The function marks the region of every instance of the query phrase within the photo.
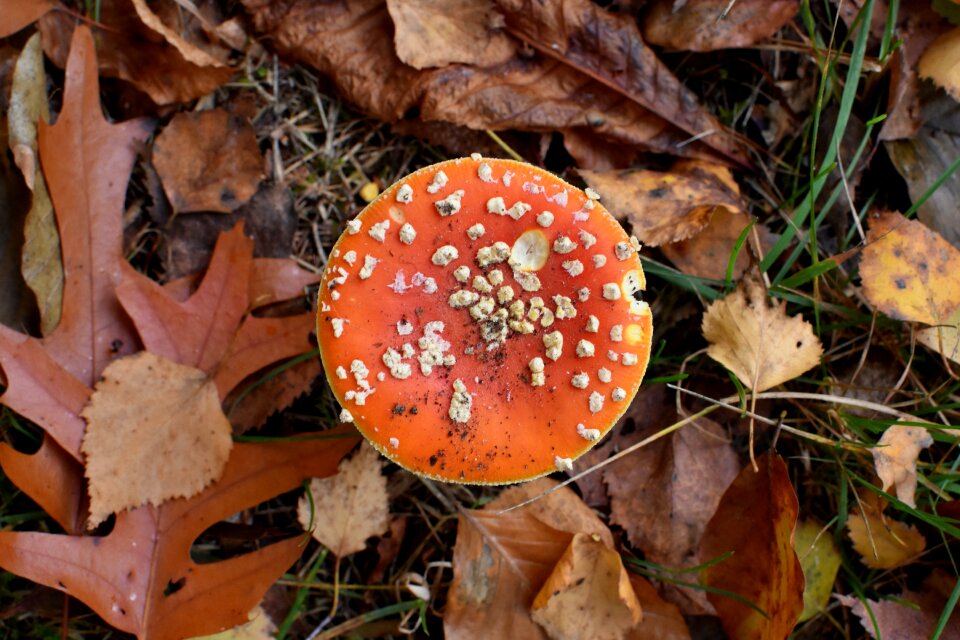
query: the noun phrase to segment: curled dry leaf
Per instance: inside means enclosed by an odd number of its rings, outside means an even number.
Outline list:
[[[704,569],[702,573],[702,584],[739,594],[765,611],[765,616],[742,602],[716,593],[707,593],[716,610],[729,637],[739,639],[786,638],[792,631],[803,608],[804,579],[801,566],[793,547],[793,535],[799,507],[786,465],[779,455],[769,451],[757,459],[759,471],[746,466],[726,491],[715,514],[708,524],[701,545],[701,558],[714,559],[732,551],[733,555]]]
[[[513,40],[497,27],[497,17],[492,0],[449,0],[442,2],[435,0],[387,0],[386,4],[395,28],[394,41],[397,57],[406,64],[417,69],[440,67],[453,63],[487,66],[504,62],[515,54],[515,45]]]
[[[895,488],[898,499],[915,508],[915,493],[917,481],[917,459],[921,451],[931,445],[933,441],[928,429],[923,427],[894,424],[886,429],[876,447],[872,450],[876,472],[883,484],[882,489],[886,492],[891,486]]]
[[[617,552],[596,538],[583,533],[576,533],[534,600],[532,606],[532,618],[554,640],[575,640],[582,638],[601,640],[620,640],[641,621],[642,615],[640,605],[620,556]]]
[[[444,615],[444,630],[447,637],[546,639],[546,634],[530,617],[529,606],[576,533],[595,535],[608,547],[614,546],[612,536],[606,526],[570,489],[562,488],[522,508],[499,514],[500,510],[513,506],[557,485],[551,480],[541,479],[508,489],[482,509],[461,511],[453,562],[454,575]]]
[[[861,500],[863,511],[855,510],[850,513],[847,522],[848,533],[854,548],[866,566],[876,569],[891,569],[911,564],[926,547],[926,540],[915,527],[883,516],[880,499],[871,494]]]
[[[813,333],[812,326],[799,316],[787,317],[784,302],[772,303],[768,300],[763,286],[757,279],[748,276],[735,291],[726,297],[711,304],[704,314],[702,328],[704,336],[710,344],[706,353],[729,369],[749,388],[757,392],[764,391],[796,377],[818,364],[823,351],[820,341]]]
[[[48,336],[60,321],[64,279],[60,242],[50,196],[40,166],[37,134],[38,122],[50,120],[46,92],[46,77],[43,67],[43,55],[39,34],[33,34],[24,47],[14,71],[8,115],[9,142],[15,160],[32,192],[32,202],[23,224],[23,241],[20,270],[27,285],[34,293],[40,315],[41,333]]]
[[[186,40],[176,31],[165,24],[157,14],[152,11],[145,0],[130,0],[140,20],[148,27],[160,35],[181,54],[186,61],[201,67],[221,67],[225,65],[202,49]]]
[[[724,209],[731,214],[744,212],[738,187],[727,167],[701,161],[679,161],[667,172],[640,170],[605,172],[580,171],[588,184],[602,195],[604,203],[615,216],[631,221],[634,234],[644,243],[653,246],[689,239],[701,231],[718,209]]]
[[[105,76],[119,78],[129,82],[144,92],[156,103],[162,105],[196,99],[209,93],[229,79],[235,71],[227,67],[201,66],[186,60],[181,53],[140,20],[130,0],[101,0],[101,23],[105,28],[99,30],[97,39],[100,71]],[[76,21],[72,15],[63,11],[51,11],[38,20],[38,28],[43,36],[44,51],[57,66],[63,67],[66,62],[70,42]]]
[[[241,118],[220,109],[200,112],[177,113],[154,143],[153,162],[162,181],[166,194],[176,212],[204,211],[231,212],[243,205],[254,195],[263,176],[264,165],[253,128]]]
[[[388,528],[388,498],[385,478],[382,473],[382,459],[376,450],[366,442],[351,458],[341,461],[337,474],[329,478],[311,480],[307,493],[298,501],[297,514],[299,522],[315,539],[328,548],[337,556],[341,557],[364,549],[368,538],[385,533]]]
[[[216,387],[207,375],[195,368],[177,364],[147,351],[114,361],[106,368],[82,414],[88,423],[81,449],[84,454],[90,497],[90,527],[96,526],[112,513],[149,503],[157,506],[172,498],[194,496],[219,477],[226,463],[232,444],[232,429],[221,408]]]
[[[794,538],[794,547],[800,561],[805,581],[803,597],[804,608],[797,622],[803,622],[813,617],[825,609],[833,592],[837,573],[842,561],[842,557],[830,531],[822,529],[822,525],[812,520],[806,520],[798,523]]]
[[[733,4],[728,0],[701,0],[679,3],[672,0],[656,0],[651,3],[643,24],[644,39],[653,44],[677,50],[696,51],[709,51],[749,46],[773,35],[795,16],[800,6],[799,0],[739,0]]]

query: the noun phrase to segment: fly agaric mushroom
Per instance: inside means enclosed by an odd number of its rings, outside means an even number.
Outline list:
[[[639,247],[600,204],[593,190],[581,191],[545,171],[525,163],[474,156],[422,168],[389,188],[352,220],[333,249],[321,285],[318,316],[319,349],[331,388],[344,409],[340,418],[352,421],[380,452],[412,472],[440,480],[481,484],[510,483],[564,470],[608,432],[636,394],[648,362],[652,330],[650,307],[639,298],[646,283],[637,252]]]

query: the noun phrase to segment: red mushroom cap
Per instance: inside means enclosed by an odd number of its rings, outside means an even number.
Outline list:
[[[341,419],[351,420],[384,455],[413,472],[440,480],[481,484],[516,482],[571,468],[572,462],[595,444],[622,415],[637,392],[649,358],[652,324],[649,306],[639,299],[645,283],[635,241],[630,239],[589,188],[585,193],[536,166],[475,156],[428,166],[395,183],[359,214],[333,248],[319,293],[318,333],[321,355],[331,388],[345,410]]]

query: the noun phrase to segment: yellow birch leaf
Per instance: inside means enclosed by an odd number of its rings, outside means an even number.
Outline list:
[[[916,333],[917,340],[932,350],[955,362],[960,364],[960,306],[948,319],[945,324],[922,329]]]
[[[876,569],[891,569],[907,565],[915,561],[917,556],[925,549],[926,541],[917,529],[902,522],[883,517],[879,509],[866,498],[863,502],[863,512],[856,510],[852,511],[847,522],[848,533],[854,548],[861,557],[862,562],[868,567]]]
[[[820,341],[813,333],[812,326],[799,316],[787,317],[784,302],[775,303],[768,300],[762,285],[756,278],[747,277],[735,291],[726,297],[711,304],[704,314],[702,325],[703,334],[709,343],[708,355],[728,368],[752,391],[762,392],[800,375],[818,364],[823,351]]]
[[[96,526],[112,513],[147,503],[158,505],[172,498],[194,496],[221,476],[232,446],[232,428],[222,410],[216,385],[206,374],[198,369],[173,362],[148,351],[116,360],[108,365],[82,413],[87,425],[81,448],[86,460],[85,474],[89,482],[90,504],[90,526]]]
[[[893,424],[885,431],[878,443],[880,445],[872,450],[876,472],[883,484],[882,489],[886,491],[893,486],[899,499],[915,509],[915,493],[917,481],[917,459],[920,452],[932,444],[933,440],[928,430],[924,427]]]
[[[318,541],[339,557],[365,549],[367,538],[387,532],[388,526],[388,499],[385,476],[381,474],[382,458],[366,441],[351,458],[341,461],[338,473],[328,478],[311,480],[308,491],[299,501],[297,512],[300,523]]]
[[[833,593],[836,576],[842,561],[842,557],[829,531],[822,533],[822,525],[811,519],[799,522],[794,533],[794,548],[800,561],[805,581],[803,596],[803,610],[797,622],[803,622],[813,617],[825,609]]]
[[[960,100],[960,26],[942,34],[930,44],[918,62],[918,72],[921,77],[929,78],[938,85],[946,90],[955,100]]]
[[[574,537],[535,598],[532,607],[532,617],[553,640],[575,640],[579,638],[589,638],[597,640],[621,640],[627,632],[638,624],[642,617],[641,608],[619,554],[599,539],[579,532]]]

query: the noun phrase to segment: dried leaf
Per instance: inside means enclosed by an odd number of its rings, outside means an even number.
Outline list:
[[[141,21],[148,27],[160,35],[171,45],[176,48],[186,61],[201,67],[221,67],[225,65],[202,49],[185,40],[180,34],[163,23],[159,16],[147,6],[146,0],[131,0],[133,6]]]
[[[895,319],[942,325],[960,305],[960,280],[954,276],[960,271],[960,252],[934,232],[915,220],[909,220],[894,212],[877,211],[870,214],[870,225],[860,270],[865,295],[873,306]]]
[[[960,100],[960,26],[942,34],[929,45],[919,60],[917,71],[921,77],[930,79],[938,85],[948,91],[954,99]]]
[[[303,361],[268,379],[259,378],[255,382],[256,386],[252,388],[241,385],[236,389],[243,389],[242,394],[228,396],[223,403],[228,407],[228,416],[236,434],[240,434],[263,425],[270,416],[289,407],[296,399],[309,391],[316,379],[322,375],[322,366],[319,358],[314,357]]]
[[[387,0],[386,4],[395,27],[394,40],[397,56],[406,64],[417,69],[440,67],[453,63],[463,63],[481,66],[487,66],[504,62],[515,54],[515,42],[500,30],[495,28],[496,18],[493,1],[459,0],[439,2],[435,0]]]
[[[254,610],[250,612],[248,621],[231,629],[215,634],[193,638],[193,640],[273,640],[277,631],[276,626],[264,610],[259,604]]]
[[[713,559],[732,551],[732,556],[705,569],[701,575],[705,585],[737,593],[765,611],[766,617],[742,602],[716,593],[707,593],[715,608],[729,637],[741,639],[761,638],[768,639],[785,638],[791,633],[803,608],[804,579],[801,566],[793,547],[793,534],[798,512],[798,500],[790,481],[786,465],[778,455],[768,452],[757,459],[758,472],[748,465],[727,489],[715,514],[708,524],[701,545],[701,558]]]
[[[676,50],[697,51],[709,51],[750,46],[773,35],[795,16],[799,8],[799,0],[742,0],[732,3],[728,0],[701,0],[690,2],[677,3],[672,0],[655,0],[650,5],[643,24],[643,36],[649,43]]]
[[[923,427],[894,424],[887,428],[880,439],[877,447],[872,450],[876,471],[883,484],[882,489],[886,492],[891,486],[895,487],[898,499],[915,508],[915,493],[917,481],[917,458],[922,450],[932,445],[933,441],[928,429]]]
[[[611,499],[610,521],[623,527],[631,543],[640,549],[651,562],[674,568],[698,564],[696,554],[703,531],[715,511],[725,490],[738,474],[740,467],[736,454],[722,428],[708,419],[700,420],[638,451],[627,459],[612,464],[603,474]],[[651,435],[665,425],[655,424],[638,430],[621,446],[626,446]]]
[[[4,292],[0,300],[0,324],[20,329],[28,329],[35,325],[35,313],[33,307],[33,297],[21,274],[21,250],[23,239],[21,231],[30,205],[31,194],[18,170],[9,159],[4,142],[5,127],[0,126],[0,205],[0,229],[4,229],[0,236],[0,291]]]
[[[796,377],[818,364],[823,351],[819,340],[813,333],[812,326],[799,316],[787,317],[784,302],[772,303],[768,301],[762,284],[749,276],[733,293],[709,306],[704,315],[702,326],[704,336],[709,343],[708,355],[728,368],[748,387],[757,392],[764,391]]]
[[[919,592],[906,590],[895,599],[878,601],[865,600],[871,610],[868,612],[864,602],[852,596],[836,594],[837,600],[858,616],[863,627],[871,637],[880,640],[926,638],[932,637],[941,613],[945,608],[957,578],[945,574],[939,570],[935,570],[927,579]],[[954,610],[938,638],[946,640],[960,640],[960,615]]]
[[[447,637],[468,637],[546,639],[544,632],[530,617],[529,606],[576,533],[595,535],[607,546],[612,547],[613,540],[609,531],[594,513],[568,488],[559,489],[525,507],[502,514],[498,512],[539,494],[557,484],[547,478],[509,488],[483,509],[461,511],[454,555],[454,579],[449,592],[444,618],[444,630]]]
[[[56,0],[8,0],[4,5],[3,10],[0,14],[0,38],[5,38],[13,34],[39,19],[43,15],[56,6]]]
[[[120,78],[129,82],[144,92],[156,103],[161,105],[192,100],[204,96],[227,81],[235,73],[231,68],[196,65],[186,60],[181,53],[141,21],[129,0],[101,0],[101,23],[106,27],[98,31],[98,54],[100,71],[106,76]],[[71,14],[61,11],[52,11],[41,18],[38,23],[47,56],[58,66],[64,67],[76,21]]]
[[[379,453],[366,441],[352,457],[341,462],[337,474],[331,478],[311,480],[308,490],[309,495],[303,496],[298,503],[297,512],[299,523],[319,542],[331,550],[336,556],[341,557],[364,549],[368,538],[386,533],[388,526],[388,498],[386,486],[386,478],[382,473],[383,460]]]
[[[82,444],[90,495],[90,527],[96,526],[112,513],[149,503],[156,507],[173,498],[194,496],[220,477],[232,446],[232,428],[221,408],[216,386],[201,370],[172,362],[147,351],[112,362],[105,370],[82,414],[88,423]]]
[[[46,94],[46,77],[43,67],[43,55],[39,34],[34,34],[27,42],[15,68],[8,117],[9,142],[16,161],[32,194],[32,204],[23,223],[23,244],[21,258],[21,270],[25,283],[33,291],[37,301],[42,335],[49,335],[59,323],[62,303],[63,277],[60,242],[49,193],[39,164],[37,132],[38,122],[50,120]]]
[[[742,233],[752,221],[752,217],[745,213],[731,212],[727,207],[718,207],[714,211],[707,226],[693,237],[687,240],[663,245],[660,248],[664,255],[684,273],[705,278],[720,279],[726,275],[730,258]],[[750,252],[753,230],[747,241],[740,250],[735,261],[732,275],[734,279],[739,279],[748,269],[751,261]],[[754,227],[760,240],[760,246],[766,248],[774,244],[775,238],[763,224]]]
[[[866,566],[877,569],[891,569],[911,564],[926,547],[926,540],[915,527],[883,516],[881,509],[869,500],[862,500],[863,512],[855,510],[850,513],[847,522],[848,533],[855,549]]]
[[[919,330],[916,334],[917,340],[922,344],[956,363],[960,364],[960,306],[950,317],[946,319],[945,324]]]
[[[576,533],[534,600],[532,606],[532,618],[555,640],[574,640],[582,638],[620,640],[638,624],[642,618],[641,608],[619,554],[599,540],[582,533]]]
[[[728,169],[719,165],[697,161],[680,161],[668,172],[637,170],[609,172],[580,171],[588,184],[602,195],[604,203],[613,214],[622,219],[629,219],[634,233],[643,243],[654,246],[686,240],[694,236],[704,228],[717,210],[725,210],[729,215],[744,212],[737,185]]]
[[[805,520],[798,523],[794,538],[794,547],[800,561],[805,581],[803,598],[804,608],[797,622],[803,622],[824,611],[834,590],[834,583],[843,558],[829,530],[824,531],[822,525],[812,520]]]
[[[262,596],[300,554],[302,539],[298,536],[228,560],[201,564],[192,561],[189,549],[196,538],[212,524],[297,487],[307,476],[321,477],[335,473],[337,462],[358,440],[353,429],[323,433],[324,438],[255,444],[236,444],[220,481],[192,499],[168,501],[161,507],[145,507],[118,514],[113,530],[106,537],[72,536],[33,532],[0,532],[0,566],[39,583],[68,592],[91,607],[105,621],[123,631],[160,640],[170,640],[217,632],[245,621]]]
[[[637,575],[630,575],[630,582],[639,601],[643,613],[643,617],[639,624],[625,635],[628,640],[690,640],[691,636],[685,620],[678,607],[662,599],[653,586],[645,579]]]
[[[254,195],[263,176],[263,162],[253,128],[241,118],[220,109],[202,112],[178,113],[158,137],[154,145],[153,161],[168,197],[176,212],[213,211],[228,213],[240,207]]]

